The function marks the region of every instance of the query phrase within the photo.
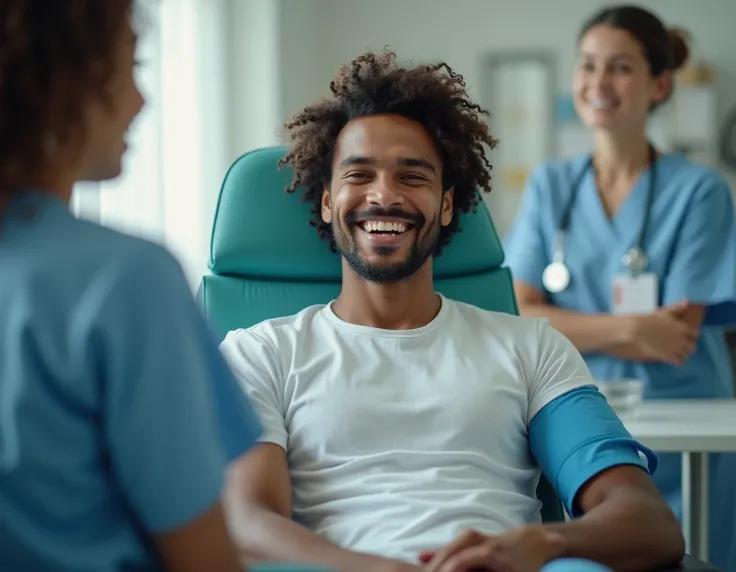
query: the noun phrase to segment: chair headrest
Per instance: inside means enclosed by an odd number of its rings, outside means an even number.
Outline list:
[[[291,180],[292,174],[289,169],[279,170],[277,163],[285,155],[286,147],[271,147],[248,152],[235,161],[225,176],[219,195],[211,237],[209,268],[214,274],[239,276],[253,279],[299,281],[341,281],[340,257],[331,251],[328,244],[321,240],[315,228],[310,225],[311,205],[301,200],[301,193],[289,194],[285,190]],[[503,264],[503,251],[485,204],[481,202],[476,212],[463,215],[460,224],[461,230],[435,261],[434,273],[437,278],[458,277],[495,269]]]

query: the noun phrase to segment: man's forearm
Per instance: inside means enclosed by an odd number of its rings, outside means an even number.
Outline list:
[[[335,570],[352,570],[358,572],[402,572],[411,568],[391,560],[343,549],[289,519],[265,509],[255,508],[250,510],[243,520],[247,525],[241,530],[232,530],[231,532],[247,564],[262,561],[296,562],[322,565]]]
[[[606,565],[617,571],[643,571],[681,563],[685,550],[684,539],[678,523],[666,505],[659,501],[637,492],[625,492],[599,505],[577,520],[564,523],[544,525],[548,529],[560,533],[565,539],[565,557],[576,557],[590,559]]]

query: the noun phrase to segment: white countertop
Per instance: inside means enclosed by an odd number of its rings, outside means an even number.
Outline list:
[[[621,419],[627,428],[636,439],[646,446],[657,452],[736,452],[736,399],[724,399],[722,400],[686,400],[646,401],[640,404],[633,413],[622,415]]]

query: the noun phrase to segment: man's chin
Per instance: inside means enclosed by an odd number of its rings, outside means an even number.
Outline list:
[[[374,257],[367,258],[361,257],[347,257],[348,264],[356,275],[367,281],[382,284],[398,283],[407,279],[414,275],[422,266],[412,262],[409,258],[395,260],[391,260],[386,257],[382,257],[378,258]]]
[[[386,271],[397,270],[411,263],[410,256],[406,253],[401,253],[398,249],[390,247],[380,247],[373,250],[369,255],[361,254],[359,258],[363,266],[372,268],[378,271]]]
[[[403,254],[399,248],[391,246],[372,247],[368,253],[364,251],[359,253],[361,259],[367,264],[382,266],[400,265],[407,261],[408,255],[405,251]]]
[[[402,282],[412,276],[423,267],[429,257],[420,255],[416,245],[410,246],[405,244],[385,245],[364,244],[358,241],[352,241],[352,245],[336,240],[338,250],[355,275],[368,282],[387,284]]]

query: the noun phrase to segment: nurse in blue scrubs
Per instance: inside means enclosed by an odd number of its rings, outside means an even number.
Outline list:
[[[673,88],[673,72],[687,59],[687,47],[681,35],[668,32],[657,17],[638,7],[613,7],[594,15],[580,33],[573,85],[574,100],[579,117],[594,133],[595,147],[589,155],[544,163],[532,173],[516,220],[504,243],[522,315],[549,317],[553,326],[567,335],[583,355],[594,377],[601,380],[636,378],[645,383],[645,399],[733,398],[734,381],[723,329],[736,321],[736,230],[731,190],[716,172],[675,153],[666,153],[650,144],[645,131],[648,114],[667,99]],[[727,570],[736,571],[736,466],[733,455],[714,455],[711,472],[710,561]],[[681,516],[681,475],[679,455],[663,454],[655,479],[674,511]]]
[[[228,535],[220,501],[227,462],[249,450],[260,434],[260,426],[229,371],[174,259],[158,246],[74,218],[67,209],[74,182],[111,180],[120,173],[127,129],[144,104],[134,81],[135,37],[130,23],[132,0],[53,2],[46,0],[2,0],[0,14],[0,570],[58,572],[189,571],[234,572],[244,570]]]

